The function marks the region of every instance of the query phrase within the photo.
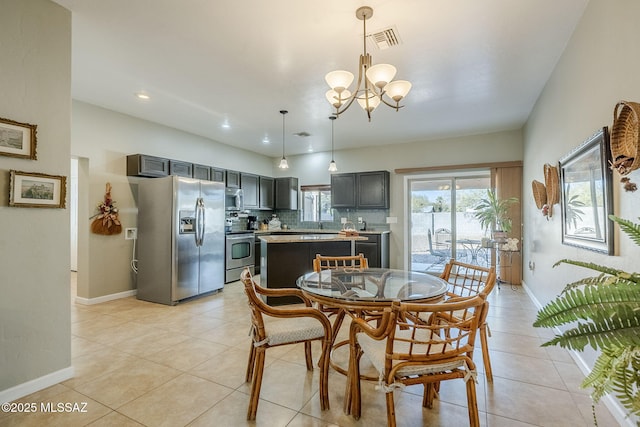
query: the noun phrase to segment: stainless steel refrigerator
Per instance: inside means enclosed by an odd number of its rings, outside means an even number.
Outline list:
[[[138,189],[137,299],[172,305],[181,300],[222,288],[224,284],[224,272],[225,225],[224,206],[225,188],[223,183],[199,180],[174,176],[145,179],[140,181]]]

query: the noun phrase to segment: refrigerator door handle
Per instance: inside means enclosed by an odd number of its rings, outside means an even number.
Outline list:
[[[196,241],[196,246],[202,246],[204,241],[205,219],[204,201],[203,198],[198,198],[196,202],[196,231],[195,235]]]

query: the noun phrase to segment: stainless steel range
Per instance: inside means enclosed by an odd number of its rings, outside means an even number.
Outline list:
[[[255,255],[254,251],[255,239],[255,233],[248,228],[247,215],[233,212],[228,214],[226,221],[225,232],[225,283],[234,282],[240,279],[240,274],[247,266],[251,270],[251,274],[255,274]]]

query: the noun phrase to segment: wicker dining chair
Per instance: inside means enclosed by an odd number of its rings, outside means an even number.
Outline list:
[[[306,366],[310,372],[313,368],[311,349],[311,341],[318,340],[322,342],[322,351],[319,362],[320,374],[319,383],[321,410],[329,409],[328,381],[329,358],[331,338],[331,324],[324,314],[311,306],[311,302],[306,298],[300,290],[290,288],[282,289],[270,289],[261,287],[253,279],[248,268],[241,273],[241,277],[251,312],[252,328],[251,332],[252,340],[246,375],[246,382],[252,381],[247,420],[255,420],[257,411],[264,369],[265,353],[267,349],[278,346],[300,343],[304,343]],[[305,307],[271,307],[264,302],[260,295],[273,296],[298,296],[304,303]],[[270,321],[265,323],[265,317]]]
[[[465,297],[481,295],[486,299],[494,288],[496,281],[495,267],[488,268],[456,261],[452,259],[446,264],[443,272],[440,277],[448,282],[447,298]],[[479,324],[480,337],[485,374],[488,382],[493,382],[492,370],[488,345],[488,338],[490,335],[490,330],[487,323],[487,316],[489,308],[488,300]]]
[[[480,426],[477,404],[476,385],[476,368],[472,358],[478,326],[485,306],[484,296],[479,296],[453,299],[439,303],[403,303],[395,300],[382,316],[381,321],[377,327],[359,318],[353,319],[350,329],[350,357],[344,410],[358,420],[361,414],[360,359],[365,354],[379,374],[379,389],[386,393],[387,426],[396,427],[394,400],[394,389],[405,385],[424,384],[423,407],[431,409],[437,388],[442,380],[463,379],[466,384],[468,413],[471,427]],[[427,323],[409,319],[431,319]]]

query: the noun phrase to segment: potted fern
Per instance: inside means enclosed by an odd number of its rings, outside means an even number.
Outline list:
[[[581,388],[593,388],[591,396],[596,404],[604,394],[613,393],[630,413],[640,417],[640,273],[630,273],[605,266],[572,260],[564,259],[557,262],[554,267],[564,263],[583,267],[599,272],[598,276],[582,279],[567,285],[560,295],[540,310],[534,323],[534,327],[556,327],[569,324],[574,325],[542,346],[559,345],[564,348],[582,351],[587,344],[601,352],[597,359],[591,372],[581,384]],[[620,227],[636,244],[640,245],[640,225],[611,215],[610,219],[617,223]]]
[[[479,203],[474,209],[474,217],[479,220],[480,225],[483,229],[492,233],[493,239],[497,240],[504,239],[508,233],[512,230],[512,221],[508,214],[509,208],[514,204],[518,202],[518,198],[514,197],[503,199],[499,199],[494,189],[488,189],[485,198],[481,199]]]

